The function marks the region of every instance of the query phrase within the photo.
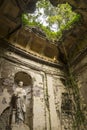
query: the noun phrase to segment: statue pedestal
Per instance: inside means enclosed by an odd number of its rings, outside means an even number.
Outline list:
[[[17,110],[13,109],[12,118],[11,130],[30,130],[30,129],[27,125],[22,122],[18,123],[16,123],[16,111]]]
[[[12,130],[30,130],[28,126],[27,125],[22,123],[23,124],[19,123],[21,124],[12,124],[11,126]]]

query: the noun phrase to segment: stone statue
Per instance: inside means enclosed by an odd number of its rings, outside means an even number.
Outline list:
[[[10,126],[11,130],[20,130],[18,129],[25,130],[30,130],[29,126],[25,123],[25,119],[26,109],[26,99],[27,93],[23,87],[23,82],[21,81],[20,80],[16,88],[14,88],[13,97],[12,95],[11,104],[11,114],[9,124],[12,124]]]
[[[27,104],[26,102],[27,98],[26,99],[27,95],[27,91],[25,91],[23,84],[22,80],[21,82],[20,80],[19,83],[18,83],[16,88],[15,83],[14,85],[12,97],[10,97],[12,96],[8,94],[7,89],[7,88],[4,89],[2,98],[0,98],[1,103],[2,101],[3,111],[2,108],[1,106],[0,121],[0,130],[30,130],[30,126],[26,123],[25,119]]]
[[[10,122],[19,123],[17,124],[22,123],[26,122],[25,121],[26,106],[26,92],[24,88],[23,90],[23,82],[21,81],[19,81],[18,85],[14,91],[11,102],[12,109],[12,113],[16,113],[14,114],[16,115],[12,115],[12,119],[11,118],[12,121]],[[14,116],[14,119],[13,117]]]

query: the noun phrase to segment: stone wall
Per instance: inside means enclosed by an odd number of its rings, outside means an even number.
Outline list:
[[[87,51],[85,51],[86,49],[86,47],[84,51],[83,49],[83,52],[77,56],[75,60],[74,59],[71,65],[71,70],[73,74],[78,86],[77,85],[79,93],[80,108],[82,112],[84,115],[85,119],[83,125],[84,129],[87,129],[87,124],[86,126],[87,122],[87,95],[86,97],[87,93]]]
[[[21,16],[23,12],[27,12],[30,13],[34,12],[36,5],[37,0],[32,0],[34,1],[30,0],[19,0],[21,1],[17,0],[11,0],[5,1],[7,0],[2,1],[2,0],[0,2],[0,18],[1,16],[0,25],[0,37],[2,37],[6,38],[12,33],[19,29],[22,25]]]
[[[87,55],[85,55],[79,62],[78,60],[78,64],[74,64],[72,67],[73,74],[74,72],[77,78],[78,84],[80,91],[80,93],[83,99],[85,104],[87,105],[86,95],[87,87]]]
[[[11,107],[10,103],[13,92],[17,86],[17,84],[18,80],[22,80],[24,83],[24,87],[23,87],[26,91],[27,92],[26,111],[25,124],[32,130],[57,130],[65,130],[66,123],[65,121],[66,117],[62,115],[62,111],[61,106],[63,101],[62,100],[62,95],[67,92],[66,88],[63,82],[61,81],[66,79],[65,78],[62,66],[60,62],[59,69],[57,65],[57,67],[52,67],[50,64],[50,66],[43,63],[43,64],[37,61],[37,62],[30,60],[27,56],[26,58],[21,55],[16,53],[16,49],[14,47],[12,52],[10,49],[10,47],[5,47],[5,46],[0,48],[0,107],[1,105],[0,114],[0,130],[5,130],[10,129],[9,126],[9,118],[11,114],[11,110],[10,112]],[[15,125],[15,129],[17,130],[19,127]],[[68,116],[65,114],[67,118],[67,122],[69,120]],[[27,130],[27,128],[23,129],[26,130]],[[64,121],[64,122],[62,121],[63,119]],[[69,128],[69,126],[66,127]]]

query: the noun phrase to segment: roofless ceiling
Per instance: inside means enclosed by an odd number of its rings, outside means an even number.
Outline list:
[[[83,39],[85,44],[86,45],[81,45],[83,46],[80,51],[85,48],[86,48],[87,42],[87,10],[87,1],[85,0],[50,0],[50,1],[55,7],[57,4],[61,4],[67,2],[72,6],[74,11],[80,13],[81,15],[81,20],[79,24],[75,24],[72,29],[69,30],[64,32],[63,35],[63,36],[60,41],[60,43],[61,43],[59,48],[60,48],[62,54],[66,54],[65,53],[63,48],[65,48],[66,53],[68,57],[73,55],[70,53],[73,52],[74,52],[73,50],[77,49],[78,44],[82,44]],[[13,33],[17,31],[22,26],[21,15],[24,12],[28,12],[30,13],[34,11],[37,0],[7,0],[1,0],[0,3],[0,38],[4,38],[5,39]],[[69,51],[71,50],[71,52]]]

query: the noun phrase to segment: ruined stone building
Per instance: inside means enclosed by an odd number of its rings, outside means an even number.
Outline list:
[[[80,13],[82,17],[80,23],[76,24],[69,30],[64,32],[62,37],[60,41],[56,44],[50,41],[36,28],[22,27],[21,14],[24,12],[34,12],[37,0],[0,0],[0,130],[60,130],[87,130],[87,0],[49,0],[55,6],[61,3],[68,2],[72,6],[74,11]],[[21,106],[15,106],[15,100],[19,99],[15,95],[13,98],[14,91],[18,85],[19,80],[23,82],[23,85],[21,91],[26,92],[26,103],[26,110],[22,109],[23,110],[22,114],[24,114],[24,119],[21,125],[16,122],[17,111],[17,107]],[[23,92],[21,96],[23,96]]]

